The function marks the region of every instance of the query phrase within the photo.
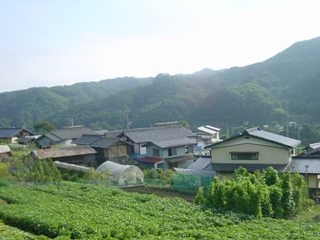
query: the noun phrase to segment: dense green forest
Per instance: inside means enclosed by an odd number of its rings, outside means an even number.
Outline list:
[[[98,82],[80,83],[69,86],[60,86],[48,88],[35,88],[19,91],[0,93],[0,127],[23,126],[31,130],[34,123],[41,121],[49,121],[59,129],[71,125],[68,119],[72,118],[75,125],[84,125],[95,130],[102,129],[113,130],[127,128],[127,113],[131,123],[131,128],[153,126],[156,122],[177,121],[187,121],[193,130],[198,126],[209,124],[224,129],[235,129],[241,126],[281,126],[274,130],[288,135],[288,122],[296,122],[298,127],[290,131],[291,137],[299,137],[300,131],[310,131],[314,133],[311,141],[320,141],[316,134],[320,121],[319,109],[320,97],[316,90],[320,84],[320,37],[296,43],[273,57],[262,62],[243,67],[236,67],[216,71],[211,69],[205,69],[192,74],[180,74],[176,75],[160,74],[153,78],[122,78],[105,80]]]

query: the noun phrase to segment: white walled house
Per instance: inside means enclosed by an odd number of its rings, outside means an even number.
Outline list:
[[[171,126],[159,127],[143,128],[124,130],[118,137],[123,140],[132,143],[133,147],[132,148],[132,153],[136,155],[140,155],[142,157],[147,155],[147,150],[145,144],[149,142],[159,141],[172,139],[187,138],[191,139],[195,141],[197,137],[194,133],[187,129],[179,125],[180,126]]]
[[[195,157],[193,155],[193,146],[197,144],[194,140],[187,138],[179,138],[177,139],[170,139],[158,141],[151,141],[143,145],[146,149],[146,153],[147,157],[145,158],[138,159],[138,162],[142,165],[145,160],[150,162],[150,157],[154,159],[154,160],[158,159],[159,161],[155,162],[158,166],[160,162],[162,163],[161,167],[165,170],[172,169],[175,167],[183,168],[187,168],[189,166],[195,161]]]

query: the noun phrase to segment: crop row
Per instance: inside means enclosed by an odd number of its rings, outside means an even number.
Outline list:
[[[88,184],[68,185],[11,185],[0,188],[0,198],[7,202],[7,205],[0,205],[0,215],[4,223],[17,227],[28,232],[53,238],[57,237],[78,239],[82,238],[99,239],[212,239],[224,239],[228,238],[247,239],[319,239],[320,235],[316,229],[320,227],[314,222],[307,222],[301,225],[301,222],[269,219],[255,219],[241,218],[245,215],[211,213],[209,210],[203,210],[200,206],[189,203],[179,198],[163,198],[151,195],[124,192],[113,188]]]

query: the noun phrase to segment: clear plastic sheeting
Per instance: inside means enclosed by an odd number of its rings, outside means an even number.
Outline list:
[[[132,165],[123,165],[110,161],[106,161],[97,168],[96,171],[100,171],[105,170],[111,173],[112,177],[112,180],[118,181],[119,186],[120,185],[135,185],[143,183],[144,179],[144,175],[140,168],[136,166]]]
[[[91,170],[89,169],[93,169],[88,167],[73,164],[63,163],[65,162],[54,161],[55,166],[59,168],[64,168],[76,170],[85,172]]]

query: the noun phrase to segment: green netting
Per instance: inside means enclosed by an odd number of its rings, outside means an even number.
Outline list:
[[[188,188],[193,189],[197,189],[201,186],[205,187],[205,188],[209,186],[213,181],[213,176],[196,176],[180,174],[174,174],[173,182],[173,186],[176,187]]]

